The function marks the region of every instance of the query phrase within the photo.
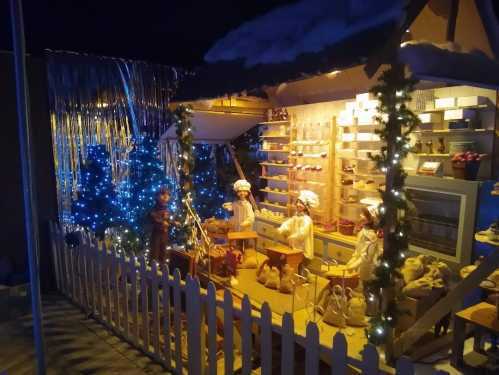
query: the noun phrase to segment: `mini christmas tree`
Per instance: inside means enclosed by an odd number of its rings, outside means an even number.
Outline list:
[[[104,145],[94,145],[87,148],[87,158],[81,170],[81,180],[78,186],[77,199],[72,202],[72,211],[74,223],[94,231],[96,235],[102,238],[106,228],[119,224],[121,217],[121,213],[117,201],[111,174],[111,164],[109,158],[109,154]]]
[[[193,184],[195,191],[195,196],[194,207],[201,218],[204,219],[211,217],[223,218],[227,216],[227,212],[221,207],[225,200],[224,190],[220,188],[217,175],[217,168],[213,150],[214,145],[206,144],[196,144],[194,148],[195,167],[193,171]]]

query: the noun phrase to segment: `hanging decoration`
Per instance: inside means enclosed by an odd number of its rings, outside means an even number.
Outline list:
[[[109,160],[109,155],[104,145],[88,146],[88,153],[87,158],[81,169],[81,181],[78,186],[77,197],[73,202],[72,206],[73,218],[74,223],[82,226],[93,231],[98,237],[103,238],[105,229],[117,225],[122,221],[122,213],[119,208],[111,176],[111,164]]]
[[[172,229],[172,237],[178,244],[185,244],[186,250],[192,250],[195,242],[195,231],[192,219],[189,215],[185,203],[191,204],[195,198],[194,194],[192,177],[195,164],[193,153],[193,130],[191,121],[192,113],[191,106],[179,105],[171,112],[172,120],[176,127],[177,143],[177,163],[179,186],[178,194],[180,201],[184,204],[179,204],[177,211],[177,220],[182,224]]]
[[[396,283],[400,276],[399,269],[404,263],[408,247],[408,239],[409,225],[405,213],[408,207],[406,193],[404,189],[406,174],[402,166],[402,162],[410,150],[409,135],[419,123],[418,117],[408,108],[407,104],[411,99],[410,95],[417,81],[405,78],[403,65],[392,65],[389,69],[383,72],[379,79],[379,83],[372,88],[371,92],[376,95],[380,103],[378,109],[381,114],[376,120],[383,126],[377,132],[384,143],[380,154],[372,157],[377,164],[378,169],[386,174],[385,191],[380,191],[383,201],[379,207],[380,225],[383,229],[383,253],[374,272],[374,278],[367,285],[370,300],[380,301],[380,307],[376,315],[370,319],[370,326],[367,332],[369,341],[378,345],[385,342],[395,324],[400,313],[397,309]]]
[[[86,157],[88,145],[103,144],[110,155],[112,180],[116,186],[121,186],[121,182],[128,177],[128,158],[136,139],[143,134],[155,139],[165,132],[170,124],[168,106],[171,97],[176,89],[178,81],[187,73],[176,69],[142,62],[69,53],[48,51],[47,56],[47,67],[50,111],[59,211],[61,222],[68,223],[71,219],[71,204],[80,182],[81,161]],[[167,154],[162,152],[163,162],[167,164]]]

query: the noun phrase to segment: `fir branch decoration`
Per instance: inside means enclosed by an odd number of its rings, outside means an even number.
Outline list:
[[[195,159],[193,155],[193,127],[191,122],[192,110],[191,106],[180,105],[172,111],[173,121],[176,127],[176,131],[178,146],[178,164],[180,192],[180,200],[185,202],[185,199],[194,200],[193,180],[192,177],[195,164]],[[181,225],[175,229],[173,235],[177,243],[184,244],[187,250],[193,249],[194,243],[193,237],[194,235],[194,227],[188,215],[187,210],[184,204],[180,204],[178,208],[177,217]]]
[[[404,188],[406,174],[402,166],[402,161],[410,151],[409,136],[414,129],[419,123],[419,118],[408,108],[407,104],[411,99],[411,94],[417,81],[404,77],[404,67],[400,65],[393,65],[382,73],[377,84],[370,90],[380,101],[378,111],[381,115],[376,118],[377,122],[382,125],[382,129],[375,131],[385,143],[379,155],[371,157],[377,164],[378,169],[386,174],[385,190],[380,192],[383,202],[379,208],[380,218],[380,225],[383,229],[383,253],[374,272],[374,278],[367,285],[367,290],[372,301],[377,300],[380,304],[377,314],[370,319],[370,326],[367,332],[368,340],[377,345],[384,343],[389,335],[390,329],[394,327],[400,314],[397,308],[398,297],[395,293],[397,281],[400,277],[399,269],[404,263],[408,246],[408,235],[410,228],[405,213],[408,208],[406,194]]]

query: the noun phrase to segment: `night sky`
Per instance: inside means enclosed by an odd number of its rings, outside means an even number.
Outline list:
[[[42,54],[45,48],[83,52],[101,55],[130,58],[177,66],[192,67],[203,63],[203,56],[215,41],[242,23],[266,12],[274,7],[295,2],[291,0],[219,0],[215,1],[203,0],[136,0],[132,1],[102,0],[23,0],[24,7],[27,47],[29,52],[36,55]],[[0,50],[11,50],[8,0],[1,0],[0,5]],[[493,3],[499,15],[499,0]]]
[[[202,64],[203,56],[215,41],[244,22],[266,12],[276,6],[295,2],[288,0],[219,0],[215,1],[203,0],[137,0],[133,1],[101,0],[24,0],[25,26],[28,51],[34,54],[41,54],[45,48],[86,52],[101,55],[130,58],[157,62],[170,65],[190,67]],[[0,49],[11,49],[8,0],[1,0],[0,5]]]

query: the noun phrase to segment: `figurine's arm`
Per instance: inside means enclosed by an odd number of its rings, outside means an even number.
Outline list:
[[[241,225],[243,226],[250,227],[252,226],[255,220],[255,217],[253,209],[251,205],[249,205],[246,210],[246,218],[242,223]]]
[[[291,218],[289,218],[281,224],[279,228],[277,229],[279,234],[283,234],[285,235],[289,233],[291,228]]]
[[[299,227],[297,231],[289,236],[290,239],[302,240],[304,239],[310,234],[312,226],[312,221],[309,217],[308,220],[305,220],[303,225]]]

